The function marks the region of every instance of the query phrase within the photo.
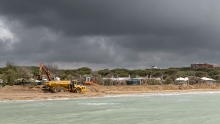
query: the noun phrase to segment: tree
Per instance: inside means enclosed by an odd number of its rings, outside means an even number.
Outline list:
[[[194,76],[193,76],[189,76],[189,84],[192,85],[200,83],[201,83],[205,82],[198,77]]]
[[[62,80],[65,79],[71,79],[69,80],[75,79],[79,79],[80,78],[80,74],[77,73],[77,70],[62,70],[63,72],[64,73],[60,76]]]
[[[117,76],[122,77],[129,77],[129,74],[125,73],[121,73]]]
[[[105,69],[103,70],[99,70],[98,73],[103,76],[105,77],[106,76],[111,73],[109,69]]]
[[[28,67],[21,66],[17,66],[18,78],[21,78],[28,79],[32,77],[33,77],[33,73],[31,72],[32,71],[27,68]]]
[[[82,67],[77,69],[77,73],[79,73],[81,75],[89,74],[93,71],[89,68],[87,67]]]
[[[31,72],[34,76],[38,76],[39,74],[39,67],[31,66],[30,69],[31,67]]]
[[[173,84],[174,83],[171,77],[166,77],[165,82],[164,80],[164,84]]]
[[[14,85],[16,81],[16,80],[18,77],[18,75],[16,67],[14,64],[15,63],[10,62],[6,62],[6,65],[4,74],[2,76],[3,79],[6,84],[10,85]]]
[[[187,76],[195,76],[195,73],[197,72],[193,71],[187,71]]]
[[[5,70],[4,68],[0,68],[0,74],[3,74]]]
[[[167,70],[166,69],[165,74],[170,75],[177,75],[175,74],[179,71],[176,69],[171,69],[173,68]]]
[[[219,71],[217,70],[212,70],[208,72],[208,75],[214,79],[218,79],[219,75]]]
[[[178,71],[176,75],[178,76],[176,77],[187,77],[187,72],[185,71]]]
[[[201,68],[197,68],[194,70],[198,71],[207,72],[211,70],[208,68],[203,68],[205,67]]]
[[[60,77],[62,74],[61,70],[59,70],[58,65],[53,64],[49,64],[47,65],[46,66],[49,71],[50,71],[51,77]]]
[[[96,71],[92,71],[90,75],[90,76],[92,79],[93,80],[94,80],[100,83],[101,85],[103,82],[103,80],[100,74]]]
[[[208,75],[208,73],[206,72],[201,71],[197,71],[195,75],[198,77],[207,77]]]
[[[122,69],[116,68],[118,69],[114,69],[110,71],[116,76],[122,77],[123,75],[123,77],[126,76],[126,77],[130,75],[129,74],[130,70],[126,69]]]
[[[137,76],[145,77],[146,76],[146,72],[147,71],[143,70],[137,69],[139,70],[134,70],[134,75],[133,76],[139,75]]]
[[[158,71],[153,73],[153,77],[162,77],[163,73],[164,72]]]

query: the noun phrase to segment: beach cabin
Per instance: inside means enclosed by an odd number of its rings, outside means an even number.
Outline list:
[[[175,80],[175,84],[181,85],[182,84],[188,84],[189,81],[188,77],[182,78],[184,77],[180,77],[176,79]]]
[[[103,80],[110,80],[110,81],[115,83],[116,85],[119,84],[126,84],[126,81],[130,79],[130,75],[129,77],[119,77],[113,78],[115,77],[107,78],[103,78]],[[114,84],[113,83],[113,85],[114,85]]]
[[[216,82],[217,81],[211,78],[203,77],[201,79],[205,82],[203,83],[212,84]]]
[[[127,85],[138,85],[142,84],[142,79],[137,78],[133,78],[131,79],[130,79],[126,81],[127,83]]]

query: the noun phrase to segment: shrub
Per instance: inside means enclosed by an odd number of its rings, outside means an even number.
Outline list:
[[[36,82],[31,82],[31,86],[37,86],[39,84]]]
[[[105,80],[104,81],[104,85],[106,86],[113,85],[113,82],[109,79]]]
[[[160,81],[153,79],[147,79],[147,84],[152,85],[160,85],[161,84]]]
[[[165,82],[164,80],[164,84],[173,84],[174,83],[171,77],[166,77]]]

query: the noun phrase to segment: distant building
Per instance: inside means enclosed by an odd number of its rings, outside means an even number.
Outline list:
[[[191,68],[215,68],[214,64],[202,63],[199,63],[195,64],[191,64]]]

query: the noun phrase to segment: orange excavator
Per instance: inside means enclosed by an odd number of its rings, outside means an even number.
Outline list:
[[[99,84],[100,86],[100,83],[99,82],[95,80],[91,80],[91,77],[86,77],[86,80],[84,81],[84,85],[90,85]]]
[[[43,78],[42,74],[42,70],[46,73],[48,81],[51,81],[52,79],[50,73],[50,72],[47,68],[43,63],[40,63],[39,73],[38,78],[38,80],[42,80],[42,76]]]

